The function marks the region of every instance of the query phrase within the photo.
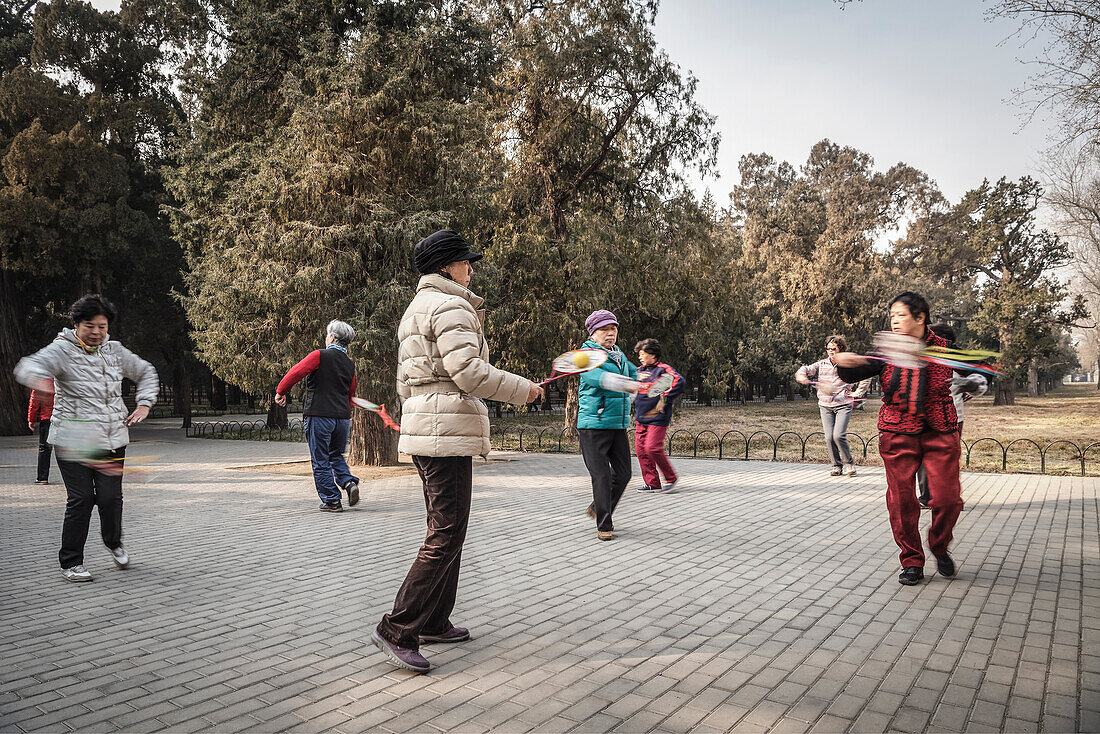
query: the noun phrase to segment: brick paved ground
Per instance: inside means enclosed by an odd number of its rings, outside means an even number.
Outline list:
[[[964,474],[967,507],[958,526],[959,579],[931,578],[919,587],[898,586],[896,552],[887,526],[881,469],[867,469],[858,478],[830,479],[821,466],[682,460],[684,494],[646,497],[629,490],[616,514],[617,538],[601,544],[582,512],[587,500],[585,468],[578,456],[512,455],[513,461],[476,465],[474,510],[455,620],[471,627],[476,638],[462,645],[425,647],[436,670],[420,678],[391,667],[368,641],[369,631],[389,605],[423,535],[423,508],[415,476],[371,484],[355,512],[322,514],[308,479],[230,471],[227,466],[303,458],[303,445],[182,439],[164,426],[139,429],[131,455],[162,454],[163,469],[147,484],[128,485],[124,526],[133,566],[115,571],[93,521],[86,561],[95,583],[66,584],[57,572],[56,553],[64,501],[62,486],[34,487],[32,439],[0,439],[0,729],[19,730],[420,731],[812,731],[1100,730],[1100,541],[1098,537],[1098,479]]]

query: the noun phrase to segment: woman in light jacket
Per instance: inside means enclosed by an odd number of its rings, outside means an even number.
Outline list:
[[[795,380],[801,384],[816,384],[819,410],[827,450],[833,465],[831,476],[842,476],[847,466],[847,476],[854,476],[856,471],[847,436],[849,423],[856,401],[864,397],[869,390],[871,379],[862,380],[855,384],[849,384],[839,378],[834,358],[837,353],[846,352],[847,346],[844,335],[831,335],[826,340],[826,357],[811,365],[803,365],[796,371]]]
[[[481,259],[460,234],[444,229],[420,241],[414,249],[415,264],[421,275],[415,296],[400,321],[397,390],[403,402],[399,451],[411,455],[422,480],[429,532],[396,598],[393,610],[384,616],[371,636],[374,643],[398,666],[423,674],[432,667],[418,650],[421,643],[454,643],[470,639],[469,631],[450,622],[456,599],[462,548],[469,520],[472,486],[472,456],[489,454],[489,421],[484,399],[525,405],[541,396],[542,388],[525,378],[491,366],[483,328],[483,300],[468,289],[473,272],[471,263]]]
[[[92,581],[92,576],[84,567],[84,551],[93,507],[98,507],[103,541],[118,568],[126,568],[130,559],[122,543],[123,463],[129,436],[127,427],[145,419],[158,394],[159,381],[154,367],[109,337],[107,328],[117,313],[112,304],[98,294],[82,296],[71,308],[72,329],[63,329],[49,346],[19,361],[15,369],[16,379],[35,390],[56,393],[48,441],[57,449],[57,462],[68,493],[59,560],[64,579],[76,582]],[[137,407],[129,416],[122,398],[122,378],[128,378],[137,384]]]

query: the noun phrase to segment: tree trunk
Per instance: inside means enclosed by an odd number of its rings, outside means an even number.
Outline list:
[[[215,375],[211,374],[211,381],[212,385],[211,392],[211,409],[225,412],[227,406],[226,383],[221,379]]]
[[[994,405],[1015,405],[1015,396],[1016,378],[1014,374],[1013,376],[1007,376],[998,381],[997,390],[995,396]],[[1007,325],[999,327],[999,335],[1000,353],[1007,354],[1011,345],[1012,339]]]
[[[266,423],[267,428],[287,428],[289,424],[286,407],[278,405],[274,400],[277,384],[273,384],[267,396],[268,408]]]
[[[181,359],[176,363],[173,373],[173,413],[183,418],[182,428],[187,428],[191,426],[192,415],[191,404],[191,382],[190,369],[186,359]]]
[[[1010,377],[1005,377],[997,382],[997,389],[995,394],[994,405],[1015,405],[1015,379]]]
[[[241,399],[241,391],[239,387],[235,385],[227,385],[227,404],[240,405]]]
[[[1033,398],[1038,397],[1039,393],[1038,359],[1037,357],[1032,357],[1028,365],[1028,397]]]
[[[576,430],[579,408],[579,383],[571,379],[567,387],[564,422],[564,426],[566,430],[565,434],[568,438],[577,436]]]
[[[22,435],[28,433],[27,410],[28,393],[14,378],[13,369],[26,350],[24,325],[26,321],[25,311],[22,307],[23,300],[14,292],[14,279],[9,271],[0,271],[0,435]]]

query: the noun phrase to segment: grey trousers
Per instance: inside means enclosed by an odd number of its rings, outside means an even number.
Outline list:
[[[847,437],[848,427],[853,407],[849,404],[844,406],[831,407],[819,406],[822,425],[827,449],[831,460],[834,466],[839,467],[843,464],[852,464],[853,460]]]

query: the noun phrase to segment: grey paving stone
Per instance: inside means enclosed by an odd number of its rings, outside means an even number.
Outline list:
[[[96,583],[76,588],[53,578],[61,494],[46,496],[22,482],[36,457],[32,440],[0,438],[0,551],[19,538],[22,561],[0,552],[0,721],[11,726],[197,730],[471,731],[757,731],[929,729],[1096,729],[1100,678],[1100,550],[1097,546],[1099,479],[964,474],[967,508],[957,530],[955,552],[964,573],[950,584],[934,576],[917,588],[896,584],[896,553],[884,515],[881,469],[870,468],[846,484],[844,497],[806,492],[821,483],[819,465],[674,460],[685,474],[684,492],[671,498],[626,495],[616,515],[617,540],[597,542],[580,512],[588,500],[587,476],[578,456],[516,455],[475,468],[475,507],[466,548],[456,618],[476,630],[469,644],[426,648],[435,668],[429,676],[414,676],[390,666],[365,637],[387,610],[424,533],[422,499],[414,476],[371,482],[359,510],[331,518],[315,511],[309,478],[240,473],[226,467],[306,458],[303,445],[181,439],[175,426],[142,424],[134,436],[162,455],[165,468],[151,484],[126,486],[126,533],[136,562],[125,574],[112,570],[107,555],[88,552]],[[243,479],[263,483],[264,497],[223,491]],[[829,577],[808,583],[804,569],[821,565],[824,548]],[[843,544],[836,544],[836,513],[844,514]],[[355,560],[369,559],[369,574]]]

